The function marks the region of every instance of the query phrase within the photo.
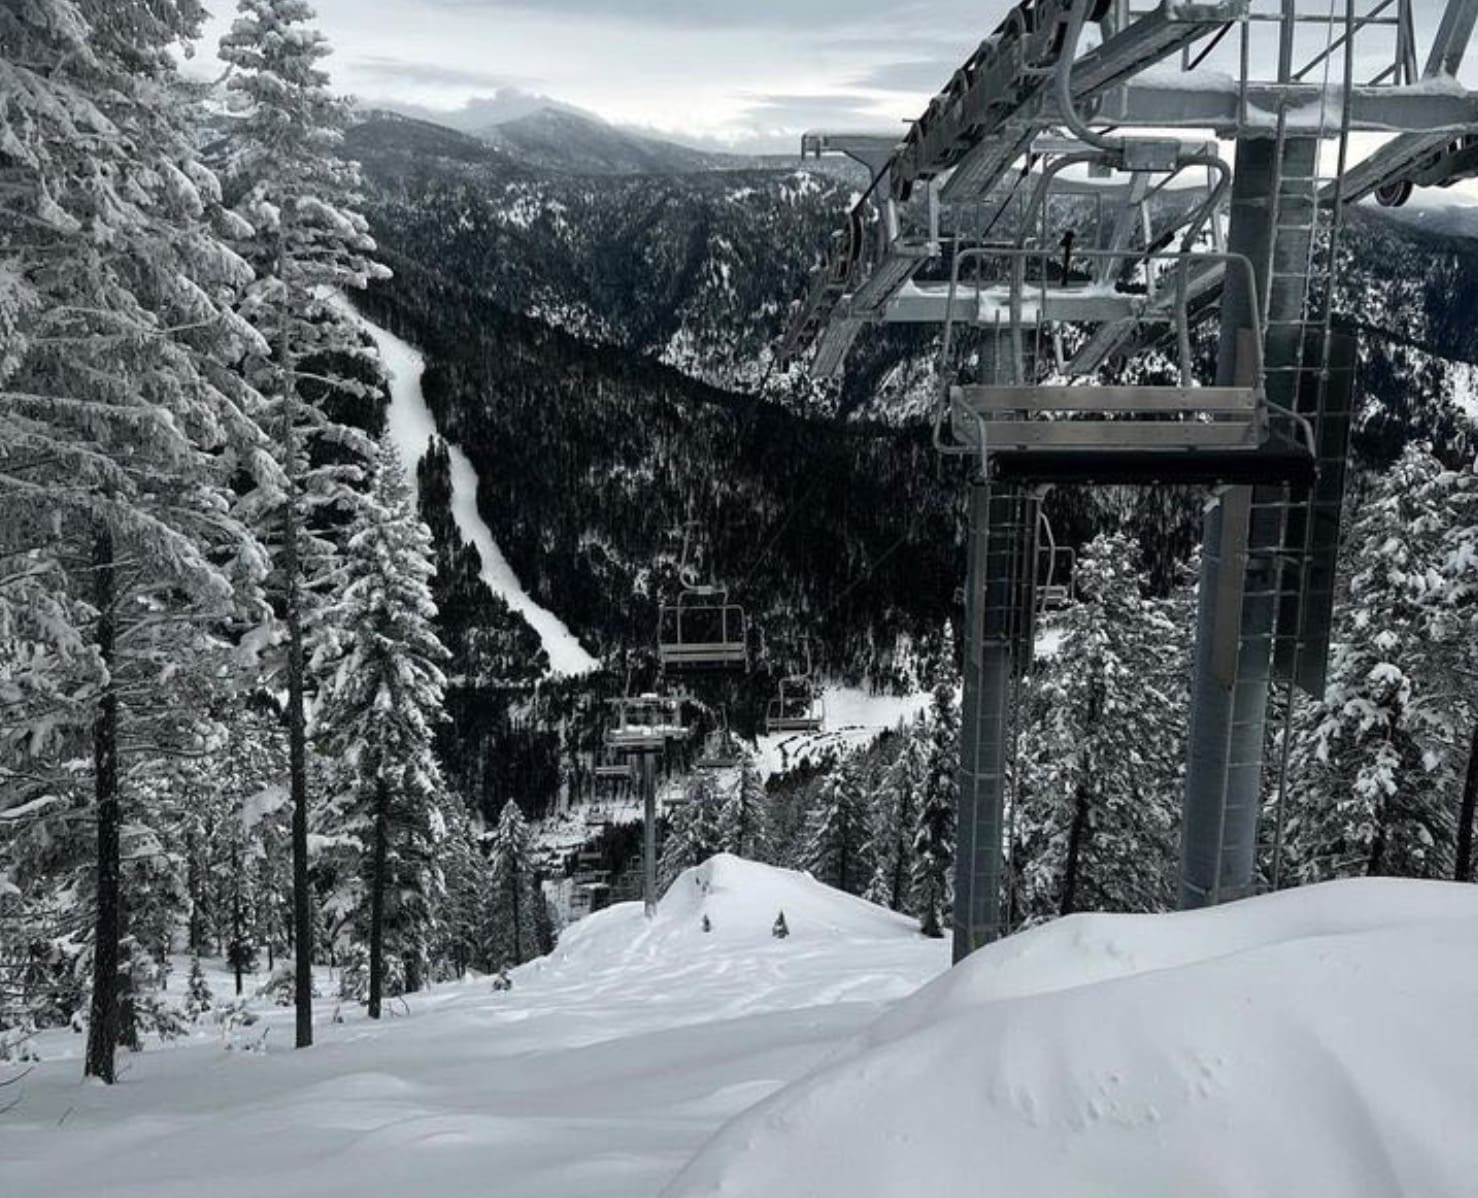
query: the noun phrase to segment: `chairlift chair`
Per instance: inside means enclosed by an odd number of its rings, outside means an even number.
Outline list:
[[[817,732],[824,726],[825,711],[822,699],[815,694],[809,675],[793,675],[780,680],[777,696],[769,701],[766,709],[765,726],[766,734]]]
[[[742,762],[742,748],[729,729],[725,712],[720,726],[708,734],[701,751],[695,760],[695,765],[701,770],[716,770],[734,768]]]
[[[1039,611],[1044,613],[1062,610],[1076,600],[1076,551],[1070,546],[1059,546],[1045,512],[1039,512],[1042,536],[1038,547],[1038,577],[1037,598]]]
[[[729,601],[727,589],[719,586],[686,583],[675,602],[663,604],[659,613],[658,646],[659,663],[664,672],[747,671],[749,666],[746,616],[743,607]]]
[[[660,752],[669,740],[683,739],[689,731],[682,722],[681,699],[648,694],[610,700],[616,715],[605,734],[605,744],[616,754]]]

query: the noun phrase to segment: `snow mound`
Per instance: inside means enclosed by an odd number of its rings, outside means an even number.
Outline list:
[[[946,1196],[997,1192],[1092,1198],[1209,1195],[1470,1196],[1477,1171],[1478,1043],[1469,1033],[1478,992],[1478,887],[1370,880],[1327,884],[1203,911],[1164,916],[1070,917],[991,946],[888,1012],[828,1063],[726,1125],[664,1192],[667,1198],[772,1193],[804,1198],[928,1193]]]
[[[689,953],[707,948],[725,953],[745,944],[762,947],[778,943],[771,932],[778,914],[784,911],[789,931],[787,942],[792,950],[822,942],[854,942],[920,938],[916,921],[827,886],[804,873],[761,864],[729,854],[719,854],[679,875],[660,899],[652,920],[645,920],[640,903],[619,904],[579,921],[563,934],[553,961],[560,966],[584,968],[606,961]],[[705,916],[709,922],[709,931],[702,930]]]

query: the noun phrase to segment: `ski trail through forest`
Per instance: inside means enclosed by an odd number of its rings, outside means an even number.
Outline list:
[[[460,447],[448,441],[451,475],[451,513],[464,540],[475,546],[481,560],[481,578],[491,591],[527,620],[540,639],[555,673],[573,676],[588,674],[598,664],[563,622],[529,595],[506,560],[477,508],[478,474]],[[415,469],[431,437],[440,434],[422,393],[423,356],[415,348],[363,316],[341,297],[338,304],[375,342],[390,382],[391,403],[387,416],[387,429],[414,482]]]

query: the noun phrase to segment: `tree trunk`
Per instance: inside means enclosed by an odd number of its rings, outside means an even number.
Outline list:
[[[1470,743],[1470,751],[1460,809],[1457,834],[1455,879],[1460,882],[1471,882],[1473,878],[1473,849],[1475,816],[1478,812],[1478,721],[1475,721]]]
[[[368,1013],[371,1019],[381,1018],[383,970],[384,908],[385,877],[388,851],[387,839],[388,803],[387,786],[382,778],[377,780],[373,859],[371,883],[371,912],[369,958],[369,990]]]
[[[521,877],[518,865],[515,861],[511,866],[510,873],[511,904],[513,935],[513,959],[509,966],[515,967],[523,962],[523,952],[521,918]]]
[[[101,661],[109,676],[95,715],[93,738],[97,835],[96,912],[89,1028],[84,1073],[110,1084],[115,1081],[115,1056],[118,1038],[118,970],[121,933],[120,902],[118,743],[118,703],[116,689],[116,570],[111,530],[104,530],[98,534],[94,547],[95,594],[98,611],[97,639]]]
[[[202,931],[200,921],[200,906],[201,902],[198,854],[198,842],[192,832],[187,837],[186,847],[187,861],[187,891],[190,910],[188,925],[189,946],[192,956],[200,956],[202,943]]]
[[[1082,844],[1085,837],[1089,806],[1089,796],[1086,784],[1081,784],[1076,788],[1074,817],[1070,827],[1060,905],[1060,915],[1066,915],[1074,913]]]
[[[232,900],[232,960],[235,994],[239,997],[243,992],[243,959],[245,951],[243,940],[243,924],[241,903],[240,854],[239,846],[233,845],[232,854],[233,887]]]
[[[296,437],[296,385],[293,373],[289,335],[289,303],[284,299],[279,352],[283,383],[284,450],[288,489],[284,518],[283,568],[285,583],[285,618],[288,635],[288,726],[290,781],[292,809],[293,907],[293,934],[295,957],[295,992],[296,1048],[306,1048],[313,1044],[312,1007],[312,962],[313,938],[308,853],[308,813],[304,669],[299,550],[300,524],[297,506],[298,472]],[[277,269],[279,281],[287,288],[285,238],[280,233]]]

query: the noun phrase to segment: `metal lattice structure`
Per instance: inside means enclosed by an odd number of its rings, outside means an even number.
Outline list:
[[[1042,582],[1041,495],[1057,485],[1200,483],[1218,489],[1205,526],[1184,812],[1181,904],[1196,907],[1252,891],[1269,693],[1276,685],[1323,693],[1353,394],[1355,343],[1334,321],[1345,209],[1370,194],[1384,204],[1403,204],[1414,189],[1478,175],[1478,96],[1455,81],[1478,15],[1478,0],[1449,0],[1422,56],[1411,0],[1167,0],[1143,10],[1127,0],[1037,0],[1013,8],[902,137],[810,133],[805,154],[843,153],[866,165],[872,181],[832,240],[781,348],[818,378],[835,378],[864,327],[900,323],[936,326],[942,347],[935,438],[939,450],[979,461],[970,507],[955,926],[956,958],[1000,934],[1008,739],[1030,657]]]
[[[646,694],[609,700],[613,713],[605,733],[605,747],[614,758],[625,758],[630,776],[639,783],[643,805],[643,899],[646,916],[650,919],[655,911],[657,896],[656,869],[656,763],[670,743],[686,740],[689,730],[683,721],[683,700],[679,697]]]

